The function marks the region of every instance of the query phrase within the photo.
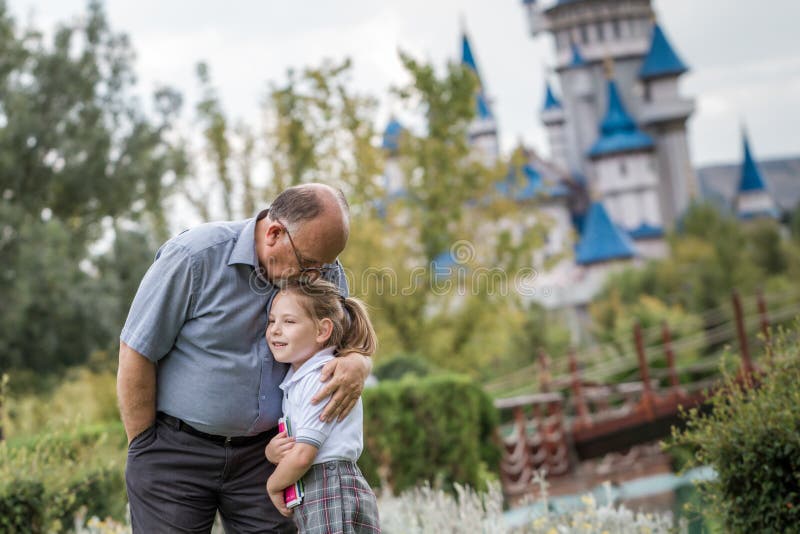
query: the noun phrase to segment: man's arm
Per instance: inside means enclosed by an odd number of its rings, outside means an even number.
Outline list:
[[[156,365],[120,340],[119,364],[117,376],[117,394],[121,417],[128,439],[128,444],[135,437],[152,425],[155,421],[156,403]]]
[[[344,355],[338,356],[324,366],[322,370],[320,380],[327,383],[311,400],[311,404],[316,404],[330,396],[331,397],[320,417],[321,421],[343,420],[355,406],[362,393],[365,382],[372,370],[372,358],[354,352]]]

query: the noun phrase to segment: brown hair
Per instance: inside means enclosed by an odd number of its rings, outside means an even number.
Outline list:
[[[342,297],[336,285],[322,279],[311,282],[291,282],[281,291],[298,296],[300,304],[313,320],[318,321],[326,318],[332,321],[333,327],[328,343],[336,348],[337,355],[342,353],[355,352],[368,356],[373,355],[377,348],[377,338],[364,303],[358,299],[350,297],[346,298]]]

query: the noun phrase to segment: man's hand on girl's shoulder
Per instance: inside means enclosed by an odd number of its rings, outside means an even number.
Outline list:
[[[322,368],[320,380],[327,383],[311,400],[312,404],[316,404],[327,398],[331,397],[320,417],[322,421],[342,420],[350,413],[360,397],[372,367],[372,362],[370,358],[359,353],[351,352],[339,356],[330,361]]]

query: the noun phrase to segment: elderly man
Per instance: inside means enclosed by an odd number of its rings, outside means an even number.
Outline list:
[[[117,389],[123,423],[129,440],[126,479],[134,532],[209,532],[218,510],[228,533],[294,532],[294,524],[279,514],[265,494],[265,483],[275,467],[264,458],[264,448],[274,434],[281,411],[280,384],[288,367],[274,361],[264,337],[270,303],[281,284],[293,279],[323,277],[339,285],[346,296],[347,284],[337,257],[346,245],[349,229],[348,206],[341,192],[319,183],[290,188],[278,195],[269,209],[246,221],[202,224],[164,243],[142,281],[121,334]],[[331,395],[321,418],[330,419],[345,415],[357,401],[371,366],[369,359],[353,353],[333,360],[322,374],[328,383],[315,400],[319,402]]]

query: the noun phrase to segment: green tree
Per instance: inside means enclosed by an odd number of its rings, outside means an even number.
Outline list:
[[[263,114],[266,118],[266,154],[272,174],[269,191],[273,195],[288,186],[311,181],[322,181],[340,187],[356,210],[369,209],[372,202],[380,193],[379,182],[382,160],[380,152],[375,145],[374,115],[377,103],[374,98],[355,92],[350,85],[351,61],[347,59],[340,62],[325,60],[320,66],[306,68],[299,72],[293,69],[288,70],[286,83],[272,84],[263,104]]]
[[[131,64],[133,52],[126,36],[111,31],[99,2],[91,2],[85,18],[57,27],[50,46],[46,45],[41,34],[32,30],[18,31],[4,4],[0,4],[0,45],[4,51],[0,79],[3,125],[0,129],[0,188],[6,201],[30,215],[38,218],[44,210],[64,223],[78,245],[97,237],[101,229],[98,222],[105,217],[162,217],[161,200],[170,192],[168,174],[174,182],[183,173],[182,154],[165,140],[181,101],[173,91],[163,90],[156,94],[157,121],[153,121],[142,112],[130,91],[134,78]]]
[[[4,261],[0,277],[0,330],[0,367],[25,367],[41,371],[56,371],[60,366],[82,362],[95,348],[106,347],[117,335],[120,325],[105,323],[109,309],[117,309],[116,296],[105,291],[105,281],[99,279],[89,247],[102,237],[113,241],[115,228],[122,224],[162,237],[167,234],[163,202],[186,173],[186,160],[180,142],[171,142],[173,123],[180,109],[181,97],[167,87],[156,92],[150,116],[142,109],[132,92],[135,77],[132,68],[133,52],[127,37],[110,29],[100,2],[91,2],[85,16],[57,27],[50,43],[35,29],[19,30],[4,3],[0,2],[0,147],[0,252]]]
[[[787,261],[783,247],[783,241],[778,223],[772,220],[766,219],[754,221],[752,225],[746,229],[752,260],[767,276],[777,275],[786,271]]]
[[[676,337],[690,333],[702,317],[702,326],[710,335],[706,352],[715,352],[730,340],[719,340],[719,326],[732,320],[731,294],[735,289],[744,297],[753,296],[759,288],[772,295],[767,304],[782,302],[777,309],[793,304],[796,297],[793,282],[800,267],[800,252],[791,241],[782,239],[775,221],[761,220],[742,222],[708,204],[694,204],[685,214],[676,232],[667,237],[670,250],[668,259],[648,262],[643,268],[626,269],[609,277],[604,289],[591,305],[594,329],[599,338],[614,345],[618,353],[629,351],[624,342],[629,339],[632,318],[657,327],[655,319],[667,321]],[[756,314],[755,303],[745,310],[746,315]],[[642,306],[646,302],[661,303],[657,306]]]
[[[686,414],[687,424],[684,430],[673,429],[673,446],[687,447],[694,453],[689,458],[689,466],[711,466],[716,474],[714,479],[701,484],[700,488],[711,512],[723,521],[725,532],[740,533],[763,532],[795,532],[800,521],[800,409],[797,384],[800,379],[800,347],[797,342],[797,329],[800,324],[796,323],[792,329],[779,332],[774,341],[773,350],[763,358],[757,387],[749,387],[731,375],[726,375],[720,387],[716,388],[705,409],[693,408]]]
[[[794,209],[791,213],[789,221],[790,232],[793,239],[796,243],[800,244],[800,202],[798,202]]]
[[[196,66],[196,72],[203,98],[196,105],[197,120],[201,127],[205,144],[202,159],[210,164],[212,178],[206,187],[199,186],[198,182],[203,180],[195,180],[185,188],[185,194],[204,221],[213,219],[209,198],[218,185],[220,192],[219,196],[223,208],[221,217],[227,220],[232,220],[239,215],[235,200],[235,182],[230,170],[231,149],[231,134],[229,130],[227,117],[223,111],[221,103],[212,84],[208,64],[201,62]]]
[[[486,168],[477,160],[468,139],[468,127],[474,116],[477,84],[473,73],[460,65],[450,63],[442,75],[432,66],[401,53],[401,60],[410,77],[410,84],[396,91],[410,114],[426,125],[420,133],[408,132],[401,138],[398,163],[403,172],[402,196],[384,199],[384,217],[358,223],[354,228],[345,256],[346,264],[353,269],[362,292],[374,310],[382,343],[381,357],[421,355],[437,367],[465,372],[475,376],[491,376],[494,364],[507,358],[514,348],[514,332],[520,328],[526,314],[514,286],[516,269],[529,264],[533,248],[541,244],[541,233],[532,228],[513,236],[512,228],[525,228],[521,208],[498,197],[495,185],[506,176],[508,164],[500,161],[496,167]],[[453,259],[445,268],[440,262],[447,256]]]

